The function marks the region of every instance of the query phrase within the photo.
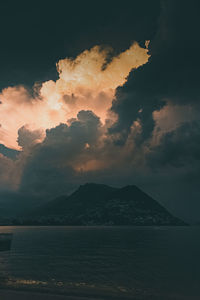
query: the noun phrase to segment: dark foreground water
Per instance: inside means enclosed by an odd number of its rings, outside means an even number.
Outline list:
[[[196,227],[0,227],[0,233],[13,233],[11,251],[0,251],[0,288],[24,289],[32,291],[41,291],[53,293],[61,293],[69,295],[79,295],[94,299],[192,299],[196,297],[200,300],[200,228]]]

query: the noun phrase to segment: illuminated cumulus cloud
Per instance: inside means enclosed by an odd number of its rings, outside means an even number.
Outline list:
[[[22,85],[18,87],[10,87],[3,90],[0,96],[1,103],[0,106],[0,115],[1,119],[0,136],[0,143],[4,143],[7,147],[16,148],[20,148],[17,142],[18,134],[18,130],[24,126],[28,126],[30,130],[44,130],[47,128],[52,127],[65,120],[65,117],[63,111],[58,111],[52,110],[47,101],[38,97],[32,97],[29,93]]]
[[[49,92],[54,94],[56,99],[60,99],[60,106],[64,105],[67,112],[67,116],[71,117],[75,117],[80,110],[85,109],[91,110],[100,117],[103,122],[107,116],[107,111],[110,107],[117,87],[123,85],[126,81],[126,79],[132,69],[135,69],[144,64],[147,63],[149,57],[147,48],[142,48],[135,42],[130,48],[118,56],[113,58],[111,62],[106,65],[109,54],[109,50],[103,50],[98,46],[96,46],[90,50],[87,50],[80,54],[75,60],[67,59],[60,60],[57,65],[59,76],[59,78],[56,83],[52,82],[52,81],[44,83],[40,93],[48,98],[49,96]],[[54,101],[53,105],[58,105],[58,102]]]
[[[60,60],[57,65],[58,70],[60,78],[57,82],[58,90],[63,91],[63,93],[74,93],[78,92],[81,93],[82,89],[92,90],[94,94],[105,91],[111,90],[115,90],[118,86],[123,85],[126,80],[126,78],[131,70],[140,66],[144,64],[148,61],[149,55],[147,54],[148,50],[140,47],[137,43],[134,43],[129,49],[122,53],[118,56],[113,58],[111,62],[107,66],[106,64],[107,58],[109,54],[109,50],[103,50],[98,46],[96,46],[90,50],[86,50],[81,54],[74,60],[68,59]]]
[[[132,69],[135,69],[147,62],[149,57],[148,49],[140,47],[136,42],[127,50],[114,58],[108,64],[107,62],[110,50],[96,46],[89,50],[86,50],[74,59],[67,58],[59,61],[57,67],[59,78],[57,81],[49,81],[42,83],[34,97],[24,86],[11,87],[5,88],[0,95],[0,99],[1,103],[0,108],[1,125],[0,130],[0,142],[9,147],[19,149],[19,146],[17,142],[18,130],[24,126],[28,126],[29,131],[39,130],[45,132],[46,129],[54,127],[60,123],[66,123],[68,119],[76,117],[77,113],[82,110],[90,110],[100,117],[103,123],[107,117],[107,112],[111,106],[115,93],[117,87],[123,85],[126,81],[126,79]]]

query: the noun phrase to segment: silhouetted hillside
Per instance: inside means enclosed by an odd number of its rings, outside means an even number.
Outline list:
[[[30,214],[26,221],[30,223],[47,224],[85,225],[184,225],[185,223],[172,215],[163,207],[153,199],[134,185],[121,188],[115,188],[104,185],[90,183],[80,186],[76,191],[69,196],[62,196],[42,206]]]

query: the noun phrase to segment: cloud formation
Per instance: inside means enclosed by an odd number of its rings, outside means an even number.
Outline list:
[[[23,126],[27,126],[32,130],[44,130],[51,128],[76,116],[79,111],[83,110],[91,110],[100,117],[103,123],[107,117],[108,110],[111,106],[115,91],[117,87],[124,84],[129,73],[132,69],[136,69],[147,62],[149,58],[148,49],[140,47],[136,42],[130,48],[117,56],[112,58],[110,62],[107,61],[111,51],[110,49],[106,49],[96,46],[89,50],[86,50],[74,59],[67,58],[59,61],[57,66],[59,77],[57,81],[48,81],[41,84],[41,86],[35,85],[33,93],[30,93],[24,86],[11,87],[5,88],[0,95],[1,104],[0,109],[1,124],[0,131],[0,142],[9,147],[18,148],[17,139],[18,130]]]

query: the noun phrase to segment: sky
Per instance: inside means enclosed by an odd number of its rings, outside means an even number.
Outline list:
[[[20,195],[41,199],[52,199],[57,196],[69,193],[81,184],[88,182],[104,183],[116,186],[135,184],[152,196],[177,216],[187,221],[200,221],[200,196],[199,185],[200,165],[199,66],[200,35],[199,4],[196,0],[186,1],[173,0],[155,1],[142,0],[119,3],[112,1],[74,1],[70,4],[66,1],[14,1],[1,2],[0,33],[1,38],[0,63],[0,201],[11,194],[16,198],[16,207]]]

